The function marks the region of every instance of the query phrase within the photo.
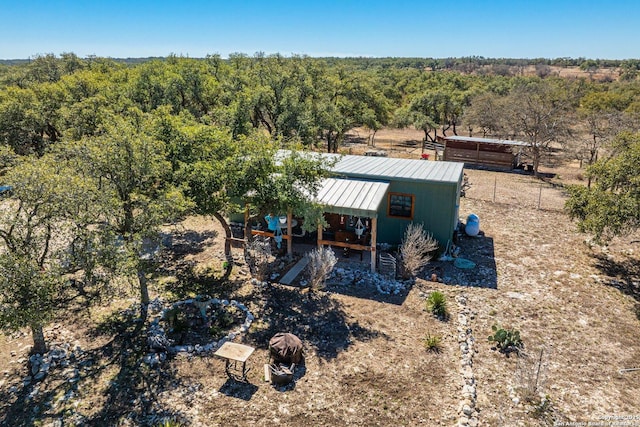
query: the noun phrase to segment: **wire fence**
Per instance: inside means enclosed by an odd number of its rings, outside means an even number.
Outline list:
[[[534,177],[530,174],[517,172],[501,172],[465,169],[468,180],[469,186],[465,193],[467,198],[481,200],[496,203],[510,204],[528,208],[563,211],[567,196],[562,186]]]

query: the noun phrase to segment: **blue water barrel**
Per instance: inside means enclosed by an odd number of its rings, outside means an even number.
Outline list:
[[[465,228],[465,233],[469,236],[477,236],[480,230],[479,221],[479,217],[475,214],[471,213],[467,218],[467,220]]]

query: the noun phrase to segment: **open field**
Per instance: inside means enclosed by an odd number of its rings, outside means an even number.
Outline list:
[[[553,425],[554,421],[597,422],[601,416],[640,416],[640,371],[620,373],[620,369],[640,367],[640,321],[636,315],[640,301],[639,237],[626,235],[605,247],[589,246],[562,211],[564,196],[557,182],[577,174],[574,169],[554,169],[556,178],[543,184],[528,175],[472,170],[466,171],[472,184],[460,206],[461,219],[474,212],[480,217],[481,237],[460,239],[460,256],[477,263],[471,270],[458,269],[449,262],[433,262],[407,291],[395,296],[382,295],[373,287],[337,283],[316,294],[278,285],[263,287],[252,285],[240,249],[233,250],[236,261],[230,281],[200,280],[202,272],[218,272],[222,263],[222,231],[214,221],[194,217],[171,229],[173,240],[162,278],[155,286],[155,293],[174,300],[199,291],[244,303],[257,318],[248,333],[234,339],[258,348],[250,359],[249,385],[227,380],[222,361],[209,356],[174,356],[152,369],[140,361],[146,353],[146,323],[134,322],[136,312],[122,311],[136,301],[134,296],[115,294],[99,307],[86,309],[81,300],[45,331],[51,342],[67,342],[80,349],[66,367],[53,368],[43,380],[24,386],[30,338],[26,333],[0,339],[0,425],[155,425],[163,419],[176,419],[185,425],[204,426],[255,425],[454,426],[461,416],[459,405],[464,402],[458,327],[462,308],[456,298],[465,296],[468,324],[474,339],[472,368],[477,396],[475,419],[481,426],[524,426]],[[526,404],[517,373],[518,357],[497,352],[487,338],[494,324],[519,329],[528,354],[544,356],[539,391],[548,395],[550,404],[536,411]],[[279,389],[262,382],[269,338],[277,331],[292,331],[304,341],[306,353],[305,365],[297,371],[295,383]],[[425,310],[425,300],[431,290],[439,290],[447,296],[450,319],[440,321]],[[429,334],[443,337],[440,353],[427,352],[422,341]],[[377,148],[384,147],[384,132],[377,133]],[[543,190],[542,207],[538,209],[539,189]],[[437,282],[428,281],[434,273],[441,279]],[[398,146],[411,144],[395,140]]]

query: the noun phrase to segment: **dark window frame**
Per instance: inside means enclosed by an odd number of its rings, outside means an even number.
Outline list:
[[[387,215],[388,217],[409,220],[413,220],[414,216],[415,200],[415,195],[406,193],[399,193],[391,192],[388,194]],[[394,200],[394,205],[398,205],[400,201],[402,206],[397,209],[401,209],[405,212],[400,213],[396,210],[392,210],[392,198],[402,198],[405,200]],[[410,207],[410,212],[407,212],[406,205],[406,198],[410,199],[411,206]]]

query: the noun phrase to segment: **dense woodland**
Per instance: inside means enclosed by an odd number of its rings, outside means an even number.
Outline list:
[[[287,142],[294,141],[336,152],[346,132],[355,127],[366,127],[374,132],[382,127],[414,127],[425,132],[425,140],[434,140],[436,133],[518,138],[544,148],[548,140],[564,143],[578,143],[578,151],[592,161],[594,141],[580,143],[580,139],[604,140],[623,129],[635,130],[640,109],[638,73],[640,60],[613,61],[559,58],[554,60],[487,59],[480,57],[436,59],[402,58],[315,58],[233,54],[227,60],[214,55],[200,60],[173,56],[164,59],[134,60],[116,60],[93,57],[82,59],[72,54],[40,56],[21,64],[0,66],[0,139],[19,154],[42,153],[48,145],[60,141],[77,141],[100,134],[112,115],[127,115],[134,111],[146,118],[171,117],[183,123],[191,122],[214,127],[229,133],[234,138],[248,135],[257,130],[266,132],[271,139]],[[552,67],[580,67],[582,77],[559,78]],[[615,67],[617,79],[598,76],[598,69]]]
[[[365,127],[374,132],[382,127],[414,127],[423,131],[427,140],[435,140],[436,133],[517,138],[532,143],[535,162],[551,141],[571,146],[572,154],[590,163],[595,159],[600,144],[623,129],[635,130],[640,110],[638,72],[640,60],[612,61],[578,59],[532,60],[487,59],[480,57],[438,59],[399,58],[314,58],[235,54],[226,60],[214,55],[203,59],[175,58],[124,61],[90,57],[83,60],[72,54],[40,56],[21,64],[0,66],[0,139],[19,154],[43,153],[47,146],[58,141],[76,141],[99,134],[112,115],[126,115],[135,110],[146,118],[164,116],[183,122],[193,122],[229,132],[232,138],[249,135],[257,130],[266,132],[271,139],[287,142],[293,141],[335,152],[348,131],[355,127]],[[557,67],[580,67],[581,77],[559,78]],[[597,75],[603,67],[615,67],[617,78]]]
[[[465,134],[525,140],[529,145],[535,173],[550,147],[561,147],[568,156],[593,165],[604,151],[610,156],[638,144],[637,132],[640,121],[640,61],[568,60],[491,60],[479,57],[439,59],[395,58],[320,58],[233,54],[227,60],[215,55],[202,59],[178,57],[124,61],[92,57],[83,59],[67,53],[0,65],[0,164],[3,184],[11,186],[13,192],[0,219],[0,239],[4,245],[0,260],[0,328],[11,330],[31,326],[37,352],[45,349],[42,328],[60,305],[60,298],[70,286],[101,292],[116,276],[135,278],[143,305],[150,300],[146,285],[154,265],[141,246],[145,239],[153,238],[161,224],[191,212],[214,215],[224,223],[223,213],[233,209],[234,196],[253,194],[252,215],[269,208],[307,210],[308,217],[319,214],[305,204],[305,194],[313,192],[325,167],[321,162],[294,156],[276,165],[273,154],[280,147],[301,147],[338,153],[347,132],[359,126],[370,130],[372,138],[381,127],[413,127],[424,132],[424,141],[434,141],[437,135]],[[571,214],[584,220],[593,210],[589,191],[577,190]],[[559,77],[553,67],[578,67],[582,73],[574,78]],[[602,67],[616,67],[616,78],[598,75]],[[614,180],[605,190],[633,187]],[[607,224],[586,225],[585,229],[601,233]],[[638,195],[631,194],[632,203],[620,209],[630,210]],[[619,230],[630,224],[621,220]]]

